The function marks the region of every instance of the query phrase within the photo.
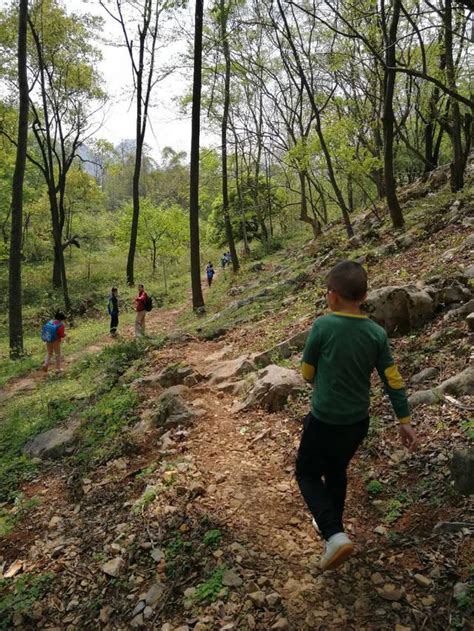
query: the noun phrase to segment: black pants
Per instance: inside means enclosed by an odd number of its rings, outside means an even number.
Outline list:
[[[111,333],[115,333],[117,329],[119,323],[119,319],[118,314],[114,315],[111,315],[110,330]]]
[[[347,483],[347,466],[367,434],[369,425],[369,418],[351,425],[331,425],[323,422],[316,418],[310,413],[304,418],[304,428],[296,462],[296,477],[303,497],[318,526],[323,537],[326,541],[333,535],[344,530],[342,520],[346,495]]]

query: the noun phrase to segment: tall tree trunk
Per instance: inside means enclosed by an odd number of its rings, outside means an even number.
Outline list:
[[[235,150],[234,156],[235,168],[235,175],[237,196],[240,214],[241,214],[242,228],[242,233],[244,244],[244,249],[246,255],[250,254],[250,249],[248,239],[245,213],[243,205],[241,186],[239,170],[238,143],[237,136],[234,128]]]
[[[64,250],[62,243],[62,234],[59,216],[58,203],[56,193],[51,187],[48,193],[52,219],[52,229],[54,253],[53,276],[53,286],[57,288],[62,288],[65,311],[70,315],[71,309],[71,304],[68,290],[68,286],[65,263]]]
[[[23,219],[23,188],[27,148],[29,97],[27,74],[27,30],[28,0],[20,0],[18,24],[18,67],[19,89],[19,106],[18,129],[16,159],[12,188],[10,249],[9,254],[9,337],[10,357],[15,360],[23,355],[22,289],[22,241]]]
[[[450,166],[451,177],[450,182],[452,192],[460,191],[464,185],[464,170],[465,166],[462,143],[462,131],[461,116],[459,102],[455,99],[451,99],[449,114],[449,119],[448,128],[451,141],[453,154]],[[451,0],[445,0],[444,23],[444,38],[446,62],[446,75],[448,86],[452,91],[457,91],[454,62],[453,60],[452,9],[452,4]]]
[[[260,171],[262,148],[262,137],[261,133],[263,117],[263,96],[262,91],[260,91],[259,100],[258,119],[256,119],[257,133],[257,154],[255,162],[255,208],[258,221],[262,232],[262,237],[266,243],[268,240],[268,232],[262,211],[262,208],[260,198]]]
[[[132,201],[133,209],[129,248],[126,271],[127,275],[127,282],[130,286],[134,284],[134,264],[138,231],[138,227],[140,208],[140,177],[142,160],[143,146],[142,123],[141,86],[141,79],[137,81],[137,109],[136,132],[136,145],[134,170],[132,184]]]
[[[200,127],[201,87],[202,62],[203,0],[196,0],[195,7],[194,65],[193,84],[192,117],[192,131],[190,165],[190,242],[192,301],[194,310],[204,307],[201,282],[200,267],[199,205],[199,161]]]
[[[220,20],[222,44],[225,62],[224,101],[221,130],[222,150],[222,187],[223,209],[227,241],[232,260],[233,271],[237,272],[240,266],[237,254],[229,212],[228,185],[227,148],[227,136],[228,120],[230,101],[230,82],[231,66],[229,45],[227,35],[227,23],[228,9],[225,5],[225,0],[220,0]]]
[[[299,219],[304,222],[310,225],[312,229],[314,238],[320,235],[321,231],[319,221],[314,217],[310,217],[308,213],[308,208],[306,190],[306,175],[304,171],[300,171],[298,172],[300,183],[300,215]]]
[[[392,224],[396,228],[403,227],[404,223],[403,213],[399,204],[396,189],[396,183],[394,173],[394,122],[393,99],[396,77],[395,69],[396,61],[396,52],[395,48],[401,7],[400,0],[391,0],[393,10],[388,30],[385,20],[385,13],[384,0],[381,4],[385,31],[386,29],[385,46],[386,64],[384,72],[384,97],[383,120],[384,146],[384,168],[386,196]]]

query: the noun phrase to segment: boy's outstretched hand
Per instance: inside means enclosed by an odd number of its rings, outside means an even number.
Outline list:
[[[412,451],[416,448],[417,442],[417,436],[415,431],[410,424],[401,424],[399,427],[400,436],[403,445]]]

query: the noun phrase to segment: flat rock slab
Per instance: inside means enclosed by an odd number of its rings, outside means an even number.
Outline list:
[[[244,355],[235,359],[217,363],[208,373],[209,381],[211,385],[214,385],[223,382],[229,382],[233,381],[237,378],[249,373],[256,369],[253,359],[250,355]]]
[[[411,382],[415,384],[424,383],[422,382],[427,381],[437,376],[440,370],[436,367],[428,367],[416,374],[411,377]]]
[[[76,431],[79,426],[79,422],[74,422],[63,428],[54,428],[38,435],[26,443],[22,449],[22,453],[31,457],[37,457],[45,459],[56,459],[62,457],[75,442],[77,438]]]
[[[305,384],[299,373],[293,370],[279,366],[275,364],[271,364],[265,368],[258,371],[256,380],[248,396],[241,409],[253,407],[263,407],[272,412],[283,409],[289,397],[298,392],[305,390]]]

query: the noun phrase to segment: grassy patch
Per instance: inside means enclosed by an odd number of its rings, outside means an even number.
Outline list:
[[[12,581],[4,580],[0,580],[0,630],[8,630],[12,628],[12,615],[17,614],[27,616],[35,602],[41,599],[48,592],[54,575],[50,573],[37,575],[30,573],[25,573],[18,578],[15,583],[13,589],[10,588]],[[33,628],[33,626],[29,626],[23,628]]]
[[[402,508],[402,502],[397,499],[393,499],[388,502],[386,509],[386,512],[384,518],[384,522],[389,525],[394,523],[401,517],[403,513]]]
[[[383,492],[384,488],[383,484],[380,481],[376,480],[371,480],[366,484],[366,488],[369,495],[374,496],[375,496]]]
[[[82,423],[80,431],[80,444],[75,456],[77,462],[89,468],[93,468],[115,456],[121,455],[123,446],[120,440],[120,434],[123,428],[136,419],[135,409],[138,404],[138,394],[130,389],[120,386],[116,386],[99,399],[96,403],[88,407],[81,416]]]
[[[216,529],[213,529],[208,531],[204,534],[203,541],[204,545],[209,546],[215,546],[219,544],[221,540],[222,536],[222,534],[220,530]]]
[[[196,604],[208,604],[214,602],[219,597],[221,597],[223,588],[222,581],[224,573],[226,568],[223,566],[218,566],[205,582],[201,583],[197,586],[192,598]]]
[[[156,497],[158,493],[158,489],[153,487],[146,490],[142,495],[135,503],[133,507],[132,512],[134,515],[138,515],[148,507],[153,501]]]
[[[123,449],[120,435],[124,427],[136,419],[135,409],[138,403],[138,394],[119,383],[120,378],[133,366],[144,360],[149,349],[160,345],[161,341],[146,340],[142,342],[128,341],[120,342],[106,347],[99,353],[87,354],[59,378],[53,375],[39,382],[36,389],[13,397],[4,404],[0,412],[0,501],[14,499],[20,482],[34,474],[37,466],[31,459],[21,454],[21,450],[28,440],[41,433],[65,422],[73,416],[82,422],[80,433],[81,441],[76,456],[77,461],[84,465],[92,466],[105,461]]]
[[[21,454],[21,450],[28,439],[61,423],[80,409],[84,401],[91,392],[91,385],[78,380],[48,379],[42,383],[40,388],[30,393],[15,397],[5,403],[0,413],[0,501],[14,497],[19,483],[22,479],[26,478],[35,471],[36,466],[29,458]]]

